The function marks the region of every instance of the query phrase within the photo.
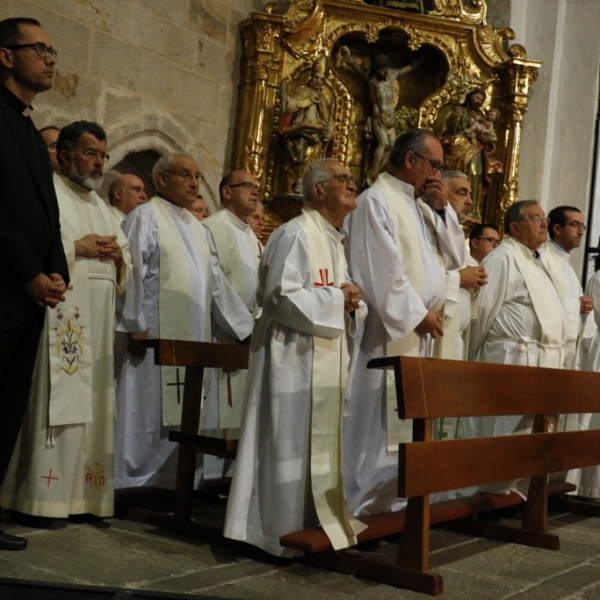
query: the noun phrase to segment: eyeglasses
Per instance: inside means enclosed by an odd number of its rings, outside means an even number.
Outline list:
[[[430,159],[415,152],[413,152],[414,155],[421,159],[426,161],[432,169],[433,174],[437,173],[442,170],[443,166],[442,162],[437,159]]]
[[[100,160],[105,163],[110,160],[110,155],[103,152],[94,151],[94,150],[89,149],[84,151],[74,151],[90,160]]]
[[[178,176],[181,180],[189,182],[194,181],[197,183],[204,180],[203,176],[200,174],[192,174],[190,171],[178,172],[170,170],[164,170],[164,172],[172,174]]]
[[[478,238],[473,238],[479,240],[486,241],[492,245],[494,247],[496,247],[500,245],[501,241],[498,239],[490,237],[482,237]]]
[[[342,173],[329,178],[317,183],[326,183],[330,181],[335,181],[344,185],[349,185],[356,186],[356,182],[353,176],[345,173]]]
[[[581,222],[573,221],[574,222],[566,223],[566,226],[579,230],[580,229],[585,232],[587,230],[587,226]]]
[[[239,182],[241,183],[231,184],[224,187],[234,188],[239,187],[246,189],[248,192],[260,194],[262,192],[262,188],[257,185],[250,182]]]
[[[529,218],[527,218],[522,220],[527,221],[533,223],[537,225],[543,224],[547,225],[549,223],[549,219],[548,218],[542,217],[536,215],[536,216]]]
[[[33,48],[38,56],[42,58],[46,58],[50,55],[53,59],[57,59],[57,52],[53,47],[48,47],[42,43],[31,43],[27,44],[22,44],[5,47],[11,50],[18,50],[28,48]]]

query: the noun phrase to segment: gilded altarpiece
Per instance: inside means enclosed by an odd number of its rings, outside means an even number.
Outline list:
[[[385,161],[387,144],[404,131],[416,127],[431,129],[443,142],[447,168],[482,166],[480,191],[475,191],[471,220],[500,223],[508,206],[518,199],[518,163],[523,121],[532,84],[541,63],[527,59],[525,49],[517,44],[509,45],[515,34],[508,28],[497,30],[486,24],[486,6],[483,0],[425,0],[407,3],[380,0],[291,0],[284,15],[279,4],[271,3],[242,23],[243,53],[232,166],[253,172],[263,188],[267,211],[266,232],[299,213],[301,205],[299,182],[305,163],[326,156],[338,159],[348,166],[362,189],[372,181]],[[481,92],[476,110],[468,104],[477,90]],[[386,121],[381,114],[382,106],[392,112]],[[380,86],[375,85],[373,72],[378,74]]]

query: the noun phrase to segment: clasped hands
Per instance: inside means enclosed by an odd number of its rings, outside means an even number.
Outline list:
[[[62,276],[57,273],[52,273],[48,275],[40,273],[31,281],[25,285],[25,293],[31,300],[40,306],[54,308],[59,302],[63,302],[65,299],[66,284]]]
[[[79,240],[75,241],[75,250],[76,256],[87,258],[98,259],[103,262],[113,260],[116,266],[121,260],[123,255],[120,246],[116,241],[117,235],[103,236],[92,233],[85,236]]]
[[[362,298],[361,292],[359,288],[355,285],[348,283],[342,283],[340,287],[344,294],[345,310],[350,313],[355,311],[359,304]]]

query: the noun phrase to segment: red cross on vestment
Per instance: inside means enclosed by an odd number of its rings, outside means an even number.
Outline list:
[[[328,271],[328,269],[319,269],[320,281],[321,282],[315,282],[314,285],[315,287],[334,286],[334,282],[329,282]]]

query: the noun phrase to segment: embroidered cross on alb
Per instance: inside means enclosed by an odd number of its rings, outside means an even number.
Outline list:
[[[336,285],[332,282],[329,282],[328,271],[328,269],[319,269],[320,281],[321,282],[315,282],[314,285],[316,287],[332,286]]]

